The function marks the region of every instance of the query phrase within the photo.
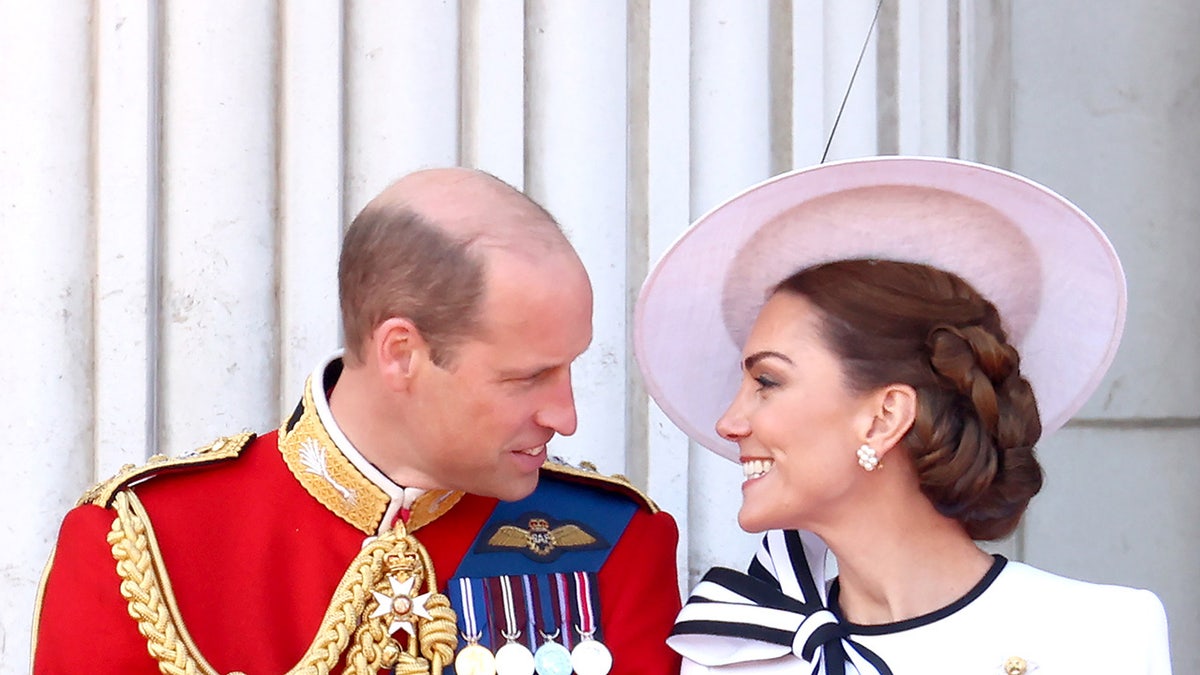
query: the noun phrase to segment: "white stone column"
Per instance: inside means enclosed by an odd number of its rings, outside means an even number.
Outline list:
[[[321,359],[341,343],[336,276],[344,213],[343,102],[343,5],[319,0],[288,0],[280,5],[281,53],[278,135],[279,170],[278,185],[279,363],[280,369],[279,412],[286,415],[298,402],[304,380]]]
[[[93,176],[90,162],[92,89],[88,56],[92,47],[91,2],[79,1],[53,3],[0,3],[0,122],[0,313],[6,326],[0,333],[0,385],[4,389],[0,431],[5,443],[6,485],[1,492],[0,563],[4,571],[4,601],[0,605],[0,627],[6,672],[16,672],[27,656],[32,612],[38,581],[57,532],[58,521],[92,479],[94,433],[92,377],[95,341],[93,328],[96,252],[90,221]]]
[[[154,3],[118,0],[96,3],[92,65],[95,73],[92,114],[94,203],[91,217],[96,249],[94,310],[95,352],[92,388],[95,399],[94,463],[97,480],[113,474],[125,463],[142,464],[157,443],[159,260],[160,205],[159,128],[161,65],[159,12]]]
[[[769,5],[765,3],[734,4],[709,0],[702,0],[693,4],[692,30],[691,139],[689,169],[691,181],[691,211],[694,219],[730,196],[770,176],[772,157],[770,127],[772,96],[769,74]],[[749,559],[759,538],[739,531],[735,517],[741,501],[741,467],[693,443],[689,453],[690,488],[688,506],[688,565],[689,587],[709,567],[719,564],[741,569]]]
[[[462,86],[462,141],[461,164],[490,172],[520,190],[524,187],[526,94],[525,87],[525,13],[523,4],[504,0],[463,0],[462,33],[463,37],[461,70]]]
[[[663,254],[691,221],[691,172],[681,169],[691,164],[691,61],[691,7],[674,0],[651,0],[632,5],[630,48],[630,187],[629,210],[631,242],[629,260],[630,298],[635,298],[651,264]],[[689,465],[689,440],[646,395],[639,373],[632,373],[629,403],[632,439],[626,449],[630,478],[645,486],[658,505],[674,516],[681,535],[677,555],[681,576],[681,593],[689,590],[687,577],[690,528],[687,508],[690,496]]]
[[[275,211],[277,190],[275,129],[277,18],[273,5],[222,0],[202,3],[171,3],[166,7],[162,123],[162,236],[160,240],[162,299],[158,317],[163,347],[159,354],[161,427],[158,450],[174,455],[208,443],[217,435],[269,428],[278,423],[278,332]]]
[[[346,4],[346,89],[346,219],[348,223],[367,201],[404,174],[422,168],[449,166],[458,164],[460,128],[459,11],[457,2],[376,2],[352,0]]]
[[[593,0],[565,3],[552,0],[536,0],[528,4],[526,32],[527,103],[525,189],[557,218],[589,270],[595,295],[593,344],[573,368],[579,426],[577,436],[554,439],[550,451],[575,461],[590,460],[607,473],[625,470],[627,368],[632,367],[627,352],[628,283],[626,278],[627,232],[627,19],[624,4]]]

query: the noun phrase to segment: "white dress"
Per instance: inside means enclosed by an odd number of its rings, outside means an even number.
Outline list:
[[[1032,675],[1088,674],[1170,675],[1166,616],[1160,600],[1150,591],[1071,580],[999,557],[987,575],[965,597],[932,614],[888,625],[861,626],[841,621],[836,612],[836,584],[827,592],[824,584],[797,583],[790,572],[810,573],[812,579],[824,579],[824,546],[817,537],[803,532],[805,555],[795,556],[799,533],[769,533],[757,558],[760,574],[767,572],[785,595],[808,602],[806,610],[750,608],[758,587],[744,585],[730,573],[724,582],[703,581],[681,613],[669,644],[685,656],[682,674],[745,675],[839,673],[850,675],[1006,675],[1011,672]],[[802,658],[807,637],[820,627],[826,635],[807,639],[811,661]],[[767,595],[756,596],[767,604],[788,605]],[[782,633],[793,630],[792,645],[782,645]],[[820,598],[804,598],[806,584],[809,591],[816,590]],[[870,656],[886,665],[886,669],[876,668]],[[790,543],[792,565],[785,564]]]

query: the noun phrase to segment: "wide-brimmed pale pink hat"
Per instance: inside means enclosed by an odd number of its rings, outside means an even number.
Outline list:
[[[1026,178],[991,167],[958,160],[918,157],[874,157],[819,165],[778,176],[743,191],[698,219],[674,244],[652,270],[642,288],[635,311],[634,346],[648,392],[676,425],[694,440],[725,457],[737,460],[738,446],[721,438],[713,427],[739,388],[742,345],[771,288],[792,273],[821,263],[844,259],[882,259],[925,264],[960,275],[997,307],[1010,341],[1021,354],[1021,372],[1033,386],[1046,435],[1063,425],[1093,393],[1115,355],[1125,319],[1126,293],[1124,274],[1112,244],[1090,218],[1062,196]]]

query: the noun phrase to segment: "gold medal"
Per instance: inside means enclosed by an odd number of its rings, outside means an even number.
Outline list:
[[[475,584],[480,582],[467,578],[459,578],[459,589],[463,610],[460,618],[463,622],[465,631],[461,635],[467,645],[460,650],[455,658],[454,667],[457,675],[496,675],[496,665],[494,656],[489,649],[479,644],[482,635],[478,628],[476,613]]]
[[[457,675],[497,675],[496,660],[492,653],[486,648],[476,642],[472,641],[456,654],[454,666]]]

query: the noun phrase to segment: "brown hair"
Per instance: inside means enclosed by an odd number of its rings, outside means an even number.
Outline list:
[[[385,202],[367,206],[353,221],[344,238],[338,269],[339,295],[347,351],[354,359],[362,361],[364,344],[373,329],[389,317],[405,317],[412,321],[430,347],[434,363],[444,366],[452,361],[454,348],[480,329],[480,303],[484,292],[484,265],[481,255],[471,249],[471,240],[454,237],[409,208]]]
[[[1029,502],[1042,486],[1042,472],[1033,448],[1042,431],[1032,388],[1019,372],[1019,355],[1008,342],[996,308],[957,275],[919,264],[870,260],[850,260],[824,264],[797,273],[780,283],[775,290],[803,295],[820,311],[822,340],[840,357],[849,388],[860,393],[898,382],[912,386],[918,394],[916,419],[902,442],[914,461],[921,489],[940,513],[959,521],[974,540],[1000,539],[1014,531]]]

